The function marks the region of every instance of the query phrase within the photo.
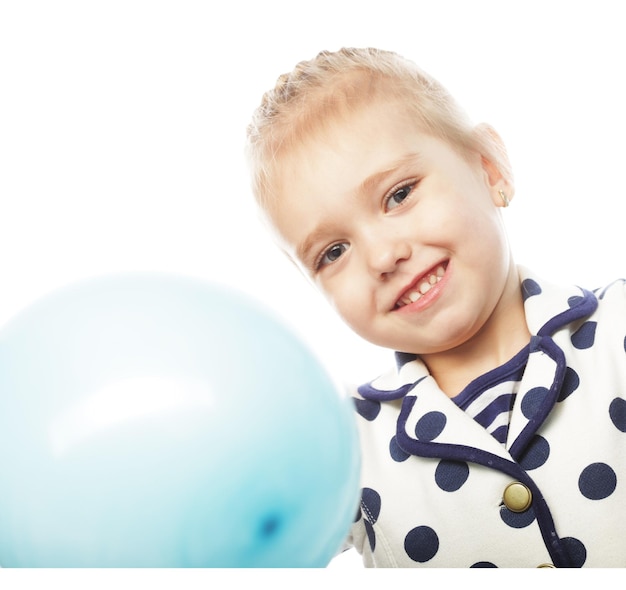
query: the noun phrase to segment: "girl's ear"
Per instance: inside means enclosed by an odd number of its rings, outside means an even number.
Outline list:
[[[481,155],[482,166],[485,173],[486,182],[491,189],[493,201],[498,206],[505,206],[500,190],[504,194],[508,203],[513,199],[515,191],[511,166],[505,146],[500,136],[490,125],[483,123],[474,128],[475,140]]]

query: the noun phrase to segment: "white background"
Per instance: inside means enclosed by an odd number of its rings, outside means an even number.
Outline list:
[[[394,50],[418,62],[451,90],[476,121],[486,120],[496,127],[506,142],[516,175],[518,195],[505,213],[517,259],[544,275],[593,287],[626,274],[623,252],[626,91],[624,82],[625,22],[620,1],[359,0],[226,2],[173,0],[44,1],[4,0],[0,5],[0,325],[35,299],[69,282],[110,272],[154,270],[181,273],[226,283],[254,295],[285,318],[311,345],[339,380],[364,381],[389,360],[389,353],[372,349],[343,328],[328,306],[280,255],[255,217],[243,154],[246,126],[264,91],[273,86],[277,76],[322,49],[369,45]]]

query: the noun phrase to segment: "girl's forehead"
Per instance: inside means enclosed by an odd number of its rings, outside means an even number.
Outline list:
[[[342,160],[348,160],[367,154],[374,156],[376,161],[387,159],[391,161],[407,157],[413,148],[420,143],[420,138],[433,137],[402,105],[387,101],[365,105],[348,113],[342,113],[326,118],[307,132],[294,137],[284,152],[276,161],[281,168],[294,171],[303,166],[306,167],[314,165],[314,160],[324,160],[331,163],[336,159],[336,164],[340,165]]]

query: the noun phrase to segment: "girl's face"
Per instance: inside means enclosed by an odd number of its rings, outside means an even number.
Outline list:
[[[494,166],[477,154],[465,158],[447,142],[426,134],[410,122],[396,103],[378,102],[339,120],[330,129],[304,140],[300,147],[282,159],[277,202],[271,216],[285,249],[303,268],[353,330],[372,343],[400,351],[425,355],[447,351],[472,342],[506,305],[510,293],[518,293],[517,280],[499,210],[503,203],[498,191],[510,188]]]

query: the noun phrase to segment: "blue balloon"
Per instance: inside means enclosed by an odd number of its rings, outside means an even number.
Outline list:
[[[54,293],[21,312],[0,331],[0,564],[5,567],[324,567],[339,550],[357,511],[359,489],[359,458],[357,436],[349,399],[341,394],[309,350],[280,322],[243,294],[211,283],[166,275],[123,275],[82,282]]]

